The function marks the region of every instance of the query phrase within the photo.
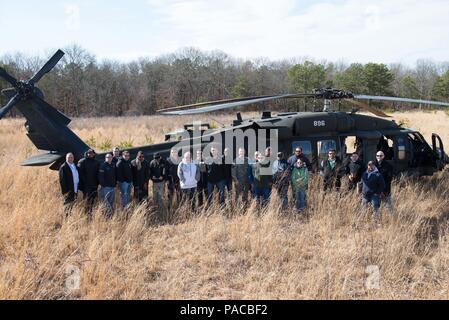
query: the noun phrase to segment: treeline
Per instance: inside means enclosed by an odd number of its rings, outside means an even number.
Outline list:
[[[389,65],[372,63],[364,64],[355,63],[348,65],[344,63],[319,62],[302,59],[271,61],[264,59],[248,60],[236,59],[220,51],[206,52],[191,48],[186,48],[174,53],[151,59],[144,58],[128,63],[122,63],[114,61],[98,61],[93,54],[76,45],[64,49],[66,55],[51,73],[47,74],[38,84],[45,94],[46,100],[63,112],[71,116],[111,116],[153,114],[157,109],[212,100],[290,92],[309,92],[315,88],[324,87],[333,87],[351,91],[358,94],[389,95],[424,99],[449,100],[449,63],[438,63],[428,60],[419,60],[413,69],[401,64],[393,64]],[[44,57],[29,57],[19,54],[1,56],[0,65],[20,79],[27,79],[47,61]],[[9,87],[5,81],[0,80],[0,90]],[[1,97],[1,105],[6,104],[6,97]]]

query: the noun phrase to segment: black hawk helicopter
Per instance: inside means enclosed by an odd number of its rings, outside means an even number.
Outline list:
[[[310,93],[286,94],[251,97],[207,102],[159,110],[163,115],[192,115],[257,104],[262,102],[286,99],[324,99],[324,109],[319,112],[294,112],[273,114],[269,112],[263,112],[260,118],[244,119],[239,112],[231,125],[223,128],[211,130],[208,124],[186,124],[183,131],[166,134],[164,143],[127,149],[133,158],[140,149],[148,157],[157,152],[168,158],[171,149],[183,141],[192,146],[203,147],[212,141],[205,142],[193,134],[195,130],[225,137],[227,133],[237,131],[244,132],[248,130],[271,129],[276,131],[278,150],[290,155],[297,146],[301,146],[305,155],[309,157],[316,168],[320,160],[325,158],[329,149],[335,149],[341,158],[345,158],[352,149],[360,154],[365,163],[373,159],[378,150],[384,151],[387,160],[393,164],[396,174],[403,172],[421,175],[430,175],[444,168],[448,161],[441,138],[436,133],[432,134],[432,145],[428,144],[422,135],[416,130],[405,128],[391,120],[383,119],[388,117],[385,113],[362,102],[364,100],[401,102],[443,106],[449,106],[448,102],[441,102],[381,96],[358,95],[334,89],[320,89]],[[58,50],[42,68],[27,81],[18,81],[0,67],[0,76],[13,86],[1,92],[11,100],[0,111],[0,119],[15,106],[26,118],[25,126],[28,136],[36,148],[47,152],[29,158],[22,162],[23,166],[48,166],[56,171],[65,160],[65,153],[73,152],[76,160],[80,159],[90,147],[67,127],[71,120],[45,101],[41,90],[35,85],[46,73],[50,72],[63,56],[64,52]],[[360,109],[371,112],[378,117],[359,114],[355,112],[340,112],[332,110],[331,100],[343,100],[352,102]],[[267,137],[266,146],[271,144],[273,137]],[[104,154],[97,154],[98,159],[104,159]]]

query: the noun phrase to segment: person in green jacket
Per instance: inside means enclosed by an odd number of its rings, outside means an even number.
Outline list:
[[[305,209],[306,205],[306,200],[308,185],[309,174],[307,166],[305,161],[299,158],[295,164],[294,164],[291,175],[291,182],[293,194],[295,198],[295,206],[297,210],[301,212]]]

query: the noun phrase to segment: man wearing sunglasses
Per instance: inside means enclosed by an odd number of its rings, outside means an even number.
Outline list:
[[[384,191],[381,195],[381,202],[384,202],[386,207],[391,210],[392,209],[391,192],[391,185],[393,177],[393,169],[392,165],[388,163],[385,159],[385,153],[379,150],[376,154],[376,158],[375,165],[379,171],[382,175],[385,182],[385,187]]]
[[[305,162],[308,169],[309,170],[311,170],[311,163],[309,159],[303,154],[303,150],[300,146],[296,147],[293,155],[288,159],[288,163],[290,167],[290,169],[291,171],[299,159],[303,160]]]

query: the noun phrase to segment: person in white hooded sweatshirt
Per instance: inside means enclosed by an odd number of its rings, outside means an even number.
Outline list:
[[[182,161],[179,163],[177,173],[180,180],[180,185],[184,201],[187,200],[191,202],[192,210],[193,212],[195,209],[195,198],[194,198],[197,186],[197,184],[200,179],[200,170],[198,164],[193,163],[191,159],[191,152],[186,152],[183,157]]]

